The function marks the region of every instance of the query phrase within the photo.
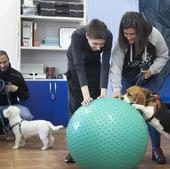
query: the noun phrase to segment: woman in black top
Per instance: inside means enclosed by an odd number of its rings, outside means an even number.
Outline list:
[[[71,39],[71,43],[67,52],[68,64],[68,71],[66,74],[68,80],[69,92],[69,104],[70,116],[82,105],[89,105],[92,100],[98,97],[105,97],[107,93],[108,78],[110,65],[110,57],[112,45],[112,35],[105,24],[105,23],[97,19],[93,19],[88,25],[80,28],[73,32]],[[73,160],[69,154],[64,161],[67,162],[73,162]]]

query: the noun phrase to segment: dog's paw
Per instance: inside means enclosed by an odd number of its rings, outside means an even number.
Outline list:
[[[20,147],[24,147],[26,143],[25,140],[22,140],[20,144]]]
[[[142,105],[136,104],[132,104],[132,106],[139,110],[141,110],[145,107]]]
[[[170,139],[170,134],[165,132],[162,132],[164,133],[160,133],[163,134],[166,138]]]
[[[48,147],[48,148],[52,148],[53,146],[53,144],[49,144]]]
[[[45,146],[44,146],[40,149],[43,150],[47,150],[48,149],[48,145],[47,147]]]
[[[19,149],[19,146],[18,145],[14,145],[12,148],[13,149]]]

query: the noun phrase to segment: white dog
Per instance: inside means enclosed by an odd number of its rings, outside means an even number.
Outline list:
[[[52,131],[57,131],[63,127],[62,125],[54,126],[51,122],[43,120],[36,120],[30,121],[22,120],[20,116],[20,109],[17,107],[13,106],[9,106],[8,108],[3,111],[3,116],[9,120],[9,123],[15,135],[15,144],[13,147],[13,149],[17,149],[24,146],[25,144],[25,138],[29,138],[27,137],[38,135],[40,138],[43,144],[42,150],[45,150],[53,146],[54,140],[53,136],[52,135]]]

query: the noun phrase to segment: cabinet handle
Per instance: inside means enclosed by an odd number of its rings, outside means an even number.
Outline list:
[[[54,87],[54,91],[56,94],[57,90],[57,86],[55,81]]]
[[[49,93],[51,93],[52,89],[52,85],[50,81],[49,86]]]

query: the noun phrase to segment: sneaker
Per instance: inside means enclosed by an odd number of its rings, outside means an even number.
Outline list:
[[[165,164],[166,163],[166,159],[161,148],[160,147],[152,151],[152,160],[156,161],[158,164]]]
[[[75,162],[70,153],[66,156],[65,161],[65,163],[75,163]]]

